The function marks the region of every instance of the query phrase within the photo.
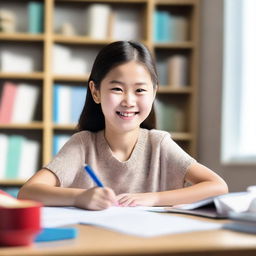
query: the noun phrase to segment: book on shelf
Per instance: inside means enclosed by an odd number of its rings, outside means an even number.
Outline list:
[[[36,105],[38,100],[39,94],[39,89],[37,86],[28,84],[17,84],[9,82],[4,83],[0,107],[0,123],[30,123],[33,119],[34,114],[36,109]]]
[[[185,115],[184,111],[180,105],[173,103],[173,104],[161,99],[157,98],[154,105],[156,113],[156,117],[157,127],[159,129],[168,131],[173,132],[184,132],[186,123],[185,120]]]
[[[162,86],[167,86],[169,82],[168,79],[168,69],[167,60],[164,58],[160,56],[158,56],[156,62],[156,66],[158,75],[159,83]]]
[[[18,174],[19,163],[20,161],[22,146],[24,139],[24,137],[19,135],[11,135],[13,136],[9,136],[7,156],[7,160],[5,178],[8,179],[13,179],[17,178]]]
[[[153,26],[154,30],[153,33],[153,37],[155,42],[171,42],[184,41],[188,40],[188,21],[186,17],[187,16],[180,15],[164,10],[155,10],[153,17]]]
[[[0,11],[0,32],[9,33],[14,33],[16,30],[17,23],[16,19],[16,15],[15,14],[12,10],[6,9],[1,8]]]
[[[54,122],[58,124],[73,124],[77,123],[83,107],[84,106],[87,89],[86,87],[82,86],[69,86],[65,85],[55,84],[54,87],[54,96],[53,100],[54,104],[53,111]]]
[[[169,12],[167,11],[160,10],[156,10],[154,13],[153,18],[154,16],[154,33],[153,31],[154,41],[157,42],[166,42],[171,41],[172,37],[171,22],[171,16]]]
[[[58,44],[54,44],[53,47],[53,56],[52,60],[53,68],[53,73],[56,74],[65,74],[69,73],[69,71],[68,69],[71,58],[71,51],[69,47]]]
[[[53,142],[53,155],[56,155],[67,141],[69,140],[71,136],[69,135],[61,134],[57,134],[59,135],[54,135]]]
[[[11,121],[13,123],[30,123],[33,119],[35,111],[39,96],[39,87],[35,85],[24,84],[22,83],[18,85],[17,86],[17,91],[14,104],[13,113]]]
[[[40,147],[39,142],[34,140],[30,140],[23,136],[19,135],[12,135],[0,134],[0,153],[1,153],[0,157],[1,161],[0,168],[0,179],[27,179],[31,177],[35,172],[37,170],[39,158],[39,151]]]
[[[140,14],[136,9],[132,8],[126,8],[118,7],[120,8],[115,8],[113,11],[113,16],[111,32],[111,37],[116,40],[141,40],[142,29],[141,26],[141,18]]]
[[[181,54],[175,54],[170,57],[169,57],[167,61],[168,71],[168,84],[174,87],[182,87],[187,85],[188,83],[187,75],[188,73],[188,61],[186,56]]]
[[[54,85],[54,122],[58,124],[70,124],[71,100],[71,87],[67,86],[59,85]]]
[[[4,134],[0,134],[0,179],[3,179],[5,176],[5,172],[7,161],[7,157],[8,151],[7,153],[8,147],[8,136]]]
[[[34,34],[43,33],[44,17],[44,7],[43,3],[35,1],[30,1],[28,4],[28,32]]]
[[[188,39],[188,21],[186,16],[182,15],[172,15],[172,25],[173,29],[172,36],[172,41],[180,41],[178,42],[187,41]]]
[[[0,52],[0,68],[1,72],[13,72],[26,73],[30,73],[37,69],[37,61],[33,58],[36,56],[37,52],[30,47],[30,50],[26,47],[17,47],[14,45],[10,45],[4,49]]]
[[[97,39],[106,39],[108,36],[111,9],[110,5],[101,3],[96,3],[94,4],[90,4],[85,11],[84,16],[84,20],[86,35],[92,38]]]
[[[16,94],[17,92],[17,85],[11,82],[5,82],[3,85],[3,89],[1,98],[0,103],[0,123],[10,123],[12,119],[13,112]]]
[[[20,159],[20,161],[18,169],[18,173],[17,177],[20,179],[25,180],[31,177],[36,171],[38,166],[39,156],[39,151],[40,147],[38,142],[34,140],[29,140],[27,139],[23,141]]]
[[[75,86],[71,88],[71,123],[77,123],[78,121],[84,105],[85,103],[85,99],[87,91],[87,90],[88,89],[83,86]]]
[[[53,66],[53,72],[56,74],[68,74],[85,75],[87,72],[89,67],[88,66],[88,60],[89,59],[90,61],[90,54],[88,54],[89,58],[88,58],[84,58],[84,56],[80,54],[72,54],[72,51],[70,47],[65,46],[58,44],[54,44],[53,49],[53,60],[52,58]]]

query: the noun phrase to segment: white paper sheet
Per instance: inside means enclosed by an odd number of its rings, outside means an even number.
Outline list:
[[[221,228],[220,224],[205,222],[182,217],[178,217],[159,213],[155,213],[146,211],[142,208],[138,207],[114,207],[101,211],[90,211],[73,208],[57,207],[43,207],[43,214],[42,223],[43,227],[51,227],[78,223],[98,226],[120,232],[131,235],[134,235],[144,237],[149,237],[170,234],[182,233],[187,232],[208,230]]]

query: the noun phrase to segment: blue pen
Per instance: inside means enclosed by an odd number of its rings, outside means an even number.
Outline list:
[[[86,172],[87,170],[87,172],[92,179],[97,185],[97,186],[102,187],[104,187],[103,183],[101,182],[92,169],[89,165],[85,165],[84,168]]]

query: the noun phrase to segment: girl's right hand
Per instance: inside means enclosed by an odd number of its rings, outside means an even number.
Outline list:
[[[85,190],[77,195],[76,195],[74,204],[77,207],[92,210],[102,210],[114,205],[117,205],[116,195],[112,189],[105,187],[104,188],[100,187],[93,187],[93,188],[86,190]]]

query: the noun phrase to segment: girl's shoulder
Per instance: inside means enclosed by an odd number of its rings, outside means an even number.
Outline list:
[[[140,129],[142,130],[142,134],[146,137],[148,137],[149,140],[153,143],[161,143],[164,138],[168,138],[171,139],[171,137],[170,133],[165,131],[154,129],[149,130],[147,129]]]
[[[142,131],[142,133],[147,134],[147,136],[159,138],[164,138],[162,137],[168,136],[170,137],[171,136],[169,132],[161,130],[153,129],[150,130],[146,129],[141,129]]]

